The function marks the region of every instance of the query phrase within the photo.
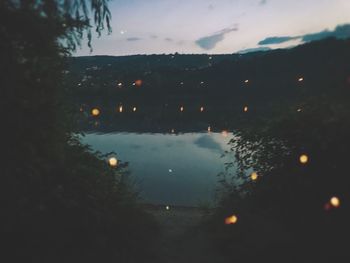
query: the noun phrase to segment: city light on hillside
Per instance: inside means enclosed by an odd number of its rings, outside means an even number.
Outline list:
[[[333,196],[330,200],[330,204],[334,207],[336,208],[340,206],[340,199],[339,198],[334,196],[334,198]]]
[[[114,157],[110,157],[112,158],[109,158],[108,162],[111,167],[116,167],[118,164],[118,160]]]
[[[226,218],[225,219],[225,224],[227,225],[236,224],[238,220],[238,217],[236,215],[232,215]]]
[[[250,175],[252,181],[256,181],[258,178],[258,174],[255,172],[251,173],[251,177]]]
[[[143,83],[141,79],[139,79],[134,82],[137,87],[140,87],[142,84]]]
[[[302,154],[299,158],[299,160],[301,164],[304,164],[308,163],[309,158],[308,157],[306,154]]]
[[[92,108],[91,114],[94,116],[98,116],[100,114],[100,110],[96,108],[94,108],[93,110]]]

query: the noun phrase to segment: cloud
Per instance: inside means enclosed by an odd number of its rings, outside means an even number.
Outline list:
[[[267,0],[261,0],[259,3],[259,5],[263,5],[267,4]]]
[[[130,41],[137,41],[142,40],[142,38],[136,37],[130,37],[125,40]]]
[[[301,37],[296,37],[285,36],[281,37],[270,37],[266,38],[258,43],[258,45],[268,45],[279,44],[290,41],[295,39],[299,39]]]
[[[331,37],[334,37],[340,39],[345,39],[350,38],[350,24],[347,24],[343,25],[339,25],[332,31],[328,30],[324,30],[319,32],[297,36],[291,37],[293,36],[274,37],[270,37],[266,38],[258,43],[258,45],[271,45],[284,43],[293,40],[299,39],[304,43],[323,39]]]
[[[302,36],[302,41],[307,42],[318,40],[330,37],[334,37],[339,39],[343,39],[350,38],[350,24],[346,24],[344,25],[340,25],[335,28],[334,31],[325,30],[317,33],[309,34]]]
[[[150,38],[153,39],[157,39],[159,37],[156,35],[150,35]]]
[[[168,37],[163,39],[166,41],[171,42],[174,41],[172,40],[174,39]]]
[[[255,52],[259,52],[268,51],[272,49],[268,47],[257,47],[259,48],[254,48],[244,49],[237,52],[237,53],[241,54],[245,54]]]
[[[196,44],[203,49],[208,50],[214,49],[216,45],[223,40],[225,35],[229,33],[234,31],[238,31],[238,27],[236,26],[235,26],[231,28],[226,28],[220,31],[209,36],[203,37],[195,41]]]
[[[214,9],[215,8],[213,4],[211,4],[208,6],[208,10],[210,10],[210,11]]]

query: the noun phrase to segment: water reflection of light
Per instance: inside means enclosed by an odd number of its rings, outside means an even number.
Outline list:
[[[232,215],[226,218],[225,219],[225,224],[228,225],[237,223],[238,219],[236,215]]]
[[[228,135],[228,131],[227,130],[223,130],[221,133],[223,137],[227,137]]]
[[[93,110],[92,108],[91,114],[94,116],[98,116],[100,114],[100,110],[96,108],[94,108]]]

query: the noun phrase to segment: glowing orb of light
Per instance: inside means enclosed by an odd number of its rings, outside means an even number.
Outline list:
[[[94,108],[93,110],[92,108],[91,114],[94,116],[98,116],[100,114],[100,110],[96,108]]]
[[[134,82],[136,86],[140,87],[142,84],[143,83],[141,79],[139,79]]]
[[[182,112],[184,111],[184,107],[182,105],[180,108],[181,113]]]
[[[330,200],[330,204],[334,207],[336,207],[336,208],[340,206],[340,199],[339,198],[334,196],[334,198],[333,196]]]
[[[298,111],[296,112],[301,112],[303,110],[300,108],[296,110]]]
[[[249,83],[249,80],[247,79],[243,82],[248,83]]]
[[[304,79],[305,78],[301,77],[297,80],[300,82],[304,81]]]
[[[133,112],[136,112],[137,110],[137,108],[135,107],[133,107]]]
[[[211,128],[212,127],[208,126],[207,130],[210,134],[211,130]]]
[[[119,106],[119,107],[118,109],[121,114],[123,111],[123,106]]]
[[[168,170],[170,174],[171,173],[174,171],[171,169]]]
[[[236,224],[238,220],[237,216],[236,215],[232,215],[226,218],[225,219],[225,224],[227,225]]]
[[[253,172],[250,177],[251,177],[252,182],[253,181],[256,181],[258,178],[258,174],[255,172]]]
[[[248,106],[245,106],[243,109],[244,112],[248,112]]]
[[[112,158],[109,158],[108,162],[110,166],[115,167],[118,165],[118,160],[114,157],[110,157]]]
[[[118,87],[122,87],[123,84],[120,82],[116,85],[118,85]]]
[[[307,163],[309,159],[307,155],[306,154],[302,154],[299,158],[300,163],[302,164],[306,164]]]
[[[200,107],[200,112],[203,112],[204,111],[204,107],[202,107],[204,106]]]
[[[168,211],[170,210],[170,207],[168,205],[164,208]]]
[[[175,129],[173,129],[172,128],[171,133],[175,133]]]

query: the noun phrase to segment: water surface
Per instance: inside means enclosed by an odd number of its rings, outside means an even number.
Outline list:
[[[91,145],[94,150],[98,150],[104,153],[113,151],[117,153],[118,159],[129,162],[129,169],[131,172],[131,178],[136,181],[138,189],[140,189],[143,200],[148,203],[161,204],[195,206],[206,204],[213,204],[218,179],[217,175],[224,170],[224,163],[233,160],[232,156],[228,155],[222,156],[225,151],[229,149],[227,144],[230,138],[219,133],[189,133],[174,135],[176,134],[161,134],[113,133],[105,134],[89,133],[81,140]]]

